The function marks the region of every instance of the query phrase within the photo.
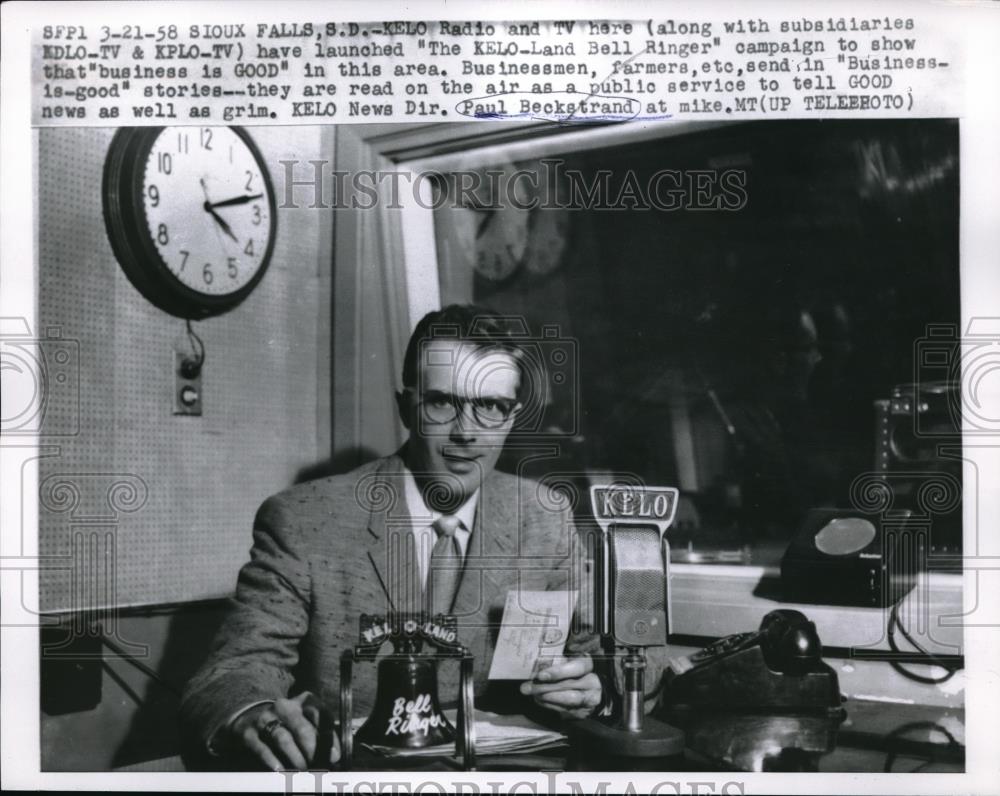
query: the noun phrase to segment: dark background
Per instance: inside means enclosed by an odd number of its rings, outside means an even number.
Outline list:
[[[476,275],[474,299],[502,311],[522,314],[535,324],[554,323],[580,346],[580,391],[554,388],[553,425],[578,414],[581,434],[559,442],[564,466],[583,471],[633,472],[651,483],[678,484],[671,400],[683,403],[694,442],[697,482],[692,497],[702,516],[701,543],[715,530],[736,528],[735,542],[789,538],[805,507],[846,504],[853,477],[872,469],[875,453],[873,400],[888,398],[894,385],[915,381],[914,348],[931,323],[959,323],[958,190],[958,123],[950,120],[748,122],[655,141],[566,156],[565,167],[589,175],[610,169],[610,196],[616,196],[630,169],[643,187],[659,169],[745,171],[746,205],[738,210],[537,210],[569,214],[569,242],[559,269],[541,277],[524,267],[500,283]],[[798,321],[806,311],[819,332],[815,339],[802,341]],[[714,391],[737,433],[730,438],[707,390]],[[794,400],[788,381],[803,381],[806,395]]]

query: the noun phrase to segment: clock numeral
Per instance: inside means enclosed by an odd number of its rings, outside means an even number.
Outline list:
[[[254,175],[250,170],[246,170],[247,179],[246,186],[246,191],[250,193],[253,189],[252,186],[252,182]]]
[[[202,148],[207,150],[211,150],[212,130],[209,128],[201,128],[200,140]]]
[[[251,257],[255,256],[254,252],[253,239],[248,239],[247,243],[244,249],[244,253]]]
[[[253,213],[252,220],[253,225],[259,226],[261,224],[262,216],[260,207],[257,203],[252,206]]]
[[[238,279],[238,272],[237,261],[235,257],[227,257],[227,270],[228,274],[231,279]]]
[[[162,223],[158,225],[157,234],[157,242],[163,246],[167,245],[169,241],[168,230],[166,224]]]
[[[189,147],[188,134],[185,132],[178,132],[178,146],[177,148],[178,154],[186,153],[189,151]]]
[[[158,188],[155,184],[150,184],[147,190],[147,194],[150,199],[152,208],[158,207],[160,199],[160,196]]]
[[[179,252],[183,257],[178,273],[183,271],[190,254],[190,252],[186,250],[180,250]]]
[[[204,281],[206,285],[211,285],[214,279],[214,277],[210,267],[212,265],[209,263],[205,263],[203,269],[202,275]]]
[[[172,159],[170,154],[165,152],[160,152],[158,155],[158,172],[169,175],[172,171]]]

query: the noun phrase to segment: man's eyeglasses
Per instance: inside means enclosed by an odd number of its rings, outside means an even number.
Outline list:
[[[495,397],[464,398],[449,393],[437,391],[430,391],[418,396],[424,420],[433,424],[444,424],[454,421],[467,405],[471,408],[473,417],[478,425],[485,428],[497,428],[506,423],[519,406],[517,400]]]

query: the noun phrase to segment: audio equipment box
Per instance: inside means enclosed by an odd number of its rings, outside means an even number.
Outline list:
[[[917,575],[925,566],[927,551],[927,528],[911,522],[911,511],[905,510],[876,515],[845,509],[814,509],[809,512],[780,562],[783,597],[788,600],[805,603],[885,607],[897,602],[914,587]]]

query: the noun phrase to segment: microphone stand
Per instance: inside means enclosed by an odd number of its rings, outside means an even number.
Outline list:
[[[613,757],[640,758],[664,758],[679,756],[684,748],[685,736],[682,730],[650,716],[646,716],[644,710],[644,679],[646,660],[643,647],[628,648],[624,663],[625,686],[622,698],[622,714],[620,720],[595,717],[573,721],[567,728],[568,734],[582,744],[600,749],[602,753]]]
[[[629,647],[627,655],[623,662],[625,685],[623,697],[623,708],[622,725],[625,730],[636,733],[642,733],[644,721],[644,686],[646,663],[644,650],[640,647]]]

